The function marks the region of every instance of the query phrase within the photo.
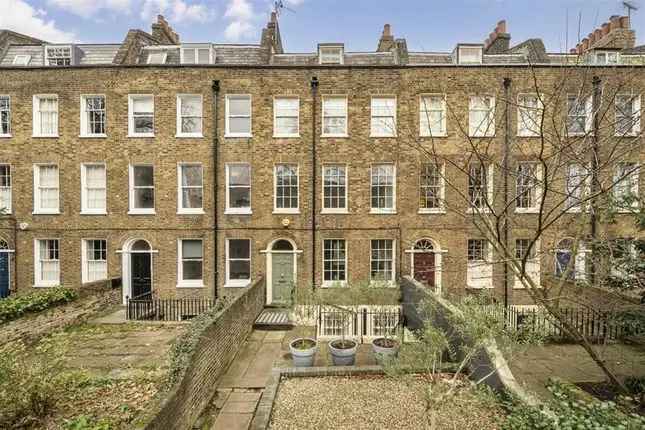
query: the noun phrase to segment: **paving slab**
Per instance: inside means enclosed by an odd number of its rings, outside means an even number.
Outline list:
[[[253,414],[251,413],[244,414],[230,413],[220,413],[217,418],[211,430],[248,430]]]

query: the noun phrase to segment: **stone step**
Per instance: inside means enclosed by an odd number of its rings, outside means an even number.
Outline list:
[[[254,329],[269,330],[289,330],[293,328],[294,324],[290,316],[290,311],[286,309],[267,308],[263,310],[254,323]]]

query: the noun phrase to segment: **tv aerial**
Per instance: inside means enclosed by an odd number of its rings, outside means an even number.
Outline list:
[[[637,1],[629,0],[623,0],[622,3],[623,7],[627,10],[628,17],[631,18],[631,15],[632,11],[636,11],[638,10],[640,6],[635,2]]]
[[[274,11],[277,15],[281,15],[282,10],[286,10],[295,13],[295,10],[292,9],[286,6],[282,0],[276,0],[278,1],[274,1]]]

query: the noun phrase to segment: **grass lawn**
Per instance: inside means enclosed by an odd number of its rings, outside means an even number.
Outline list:
[[[273,411],[270,428],[275,430],[302,429],[428,429],[432,419],[436,429],[485,430],[499,428],[505,414],[493,395],[473,389],[468,382],[460,382],[453,395],[440,402],[434,400],[449,387],[446,381],[431,382],[424,376],[410,375],[396,378],[384,376],[321,377],[285,378],[280,384]]]

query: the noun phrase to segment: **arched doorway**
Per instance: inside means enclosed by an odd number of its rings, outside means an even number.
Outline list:
[[[297,254],[301,252],[297,248],[296,243],[289,239],[277,239],[270,243],[265,251],[267,255],[267,304],[279,306],[290,305],[297,278]]]
[[[410,263],[411,265],[411,277],[429,287],[434,288],[439,292],[441,289],[441,265],[442,255],[442,251],[437,243],[431,239],[427,238],[421,238],[416,241],[410,249],[405,251],[411,255]]]
[[[6,240],[0,238],[0,299],[8,297],[10,295],[11,283],[10,258],[10,253],[14,251],[9,249],[9,246]]]
[[[151,297],[152,289],[152,257],[153,251],[148,241],[141,239],[134,239],[125,243],[123,249],[122,271],[124,304],[128,298],[141,298]]]

